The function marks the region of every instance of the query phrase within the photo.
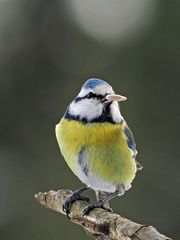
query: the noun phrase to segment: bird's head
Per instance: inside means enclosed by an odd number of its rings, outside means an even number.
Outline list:
[[[74,119],[82,121],[86,123],[97,122],[108,122],[117,123],[121,122],[123,118],[120,113],[119,107],[117,102],[120,101],[125,101],[127,98],[121,95],[119,95],[115,94],[111,86],[106,82],[102,80],[94,78],[87,80],[83,85],[81,89],[81,90],[77,96],[69,106],[66,112],[65,117],[70,119]]]

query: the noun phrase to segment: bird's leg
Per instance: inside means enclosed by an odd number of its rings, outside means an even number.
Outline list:
[[[89,212],[95,208],[100,208],[104,209],[109,212],[112,212],[112,209],[108,207],[103,206],[108,202],[114,198],[114,197],[123,195],[125,191],[124,185],[118,185],[117,190],[113,193],[110,194],[106,197],[98,201],[93,204],[87,206],[83,211],[83,216],[86,215],[88,215]]]
[[[101,191],[99,190],[94,191],[96,192],[96,197],[97,201],[101,200],[107,197],[109,194],[108,192]],[[104,205],[104,207],[109,208],[109,202],[105,202]]]
[[[89,190],[90,188],[86,186],[86,187],[80,189],[75,191],[69,198],[67,198],[63,205],[63,210],[66,214],[68,218],[70,218],[69,215],[70,211],[69,209],[72,204],[77,200],[80,200],[90,202],[90,198],[85,196],[81,196],[80,194],[84,192]]]

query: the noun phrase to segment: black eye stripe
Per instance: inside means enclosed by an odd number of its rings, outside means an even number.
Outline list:
[[[102,99],[106,96],[105,95],[97,94],[91,92],[84,97],[90,99],[92,98],[101,99]]]
[[[87,98],[91,98],[95,97],[95,94],[91,92],[90,92],[84,97]]]
[[[86,95],[82,97],[77,97],[75,98],[75,102],[77,102],[84,99],[92,99],[92,98],[96,99],[101,100],[106,97],[107,94],[101,95],[103,94],[96,94],[91,92]]]

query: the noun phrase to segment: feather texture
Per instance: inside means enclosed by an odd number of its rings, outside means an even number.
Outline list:
[[[83,182],[94,189],[99,190],[112,192],[115,191],[117,185],[121,184],[129,186],[134,179],[136,171],[136,163],[133,158],[134,152],[132,152],[132,144],[130,144],[129,135],[129,131],[127,132],[127,125],[124,121],[118,124],[114,124],[106,122],[104,123],[98,123],[84,124],[79,121],[69,120],[63,118],[56,127],[56,137],[62,153],[68,165],[72,170],[80,179]]]

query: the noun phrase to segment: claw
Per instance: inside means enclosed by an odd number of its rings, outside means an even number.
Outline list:
[[[66,214],[69,219],[70,217],[70,210],[69,210],[71,205],[76,201],[78,200],[83,201],[85,201],[89,203],[90,202],[90,198],[85,196],[82,196],[76,193],[72,194],[69,198],[67,198],[63,205],[63,210]]]
[[[90,211],[91,211],[96,208],[101,208],[109,212],[113,212],[113,210],[111,208],[107,207],[105,207],[103,202],[101,200],[93,204],[87,206],[83,211],[83,216],[88,215]]]
[[[102,206],[101,208],[107,211],[108,212],[109,212],[113,213],[113,209],[109,207],[106,207]]]
[[[90,197],[83,196],[79,196],[79,198],[77,200],[85,201],[89,203],[90,201]]]

